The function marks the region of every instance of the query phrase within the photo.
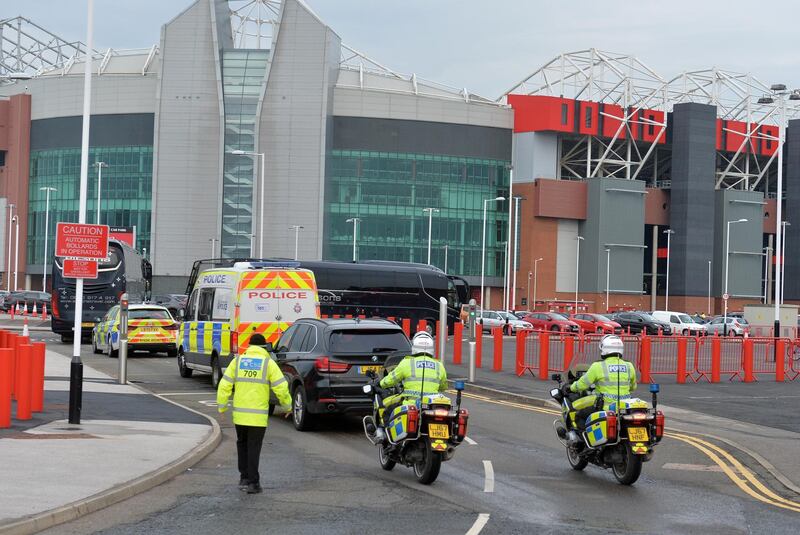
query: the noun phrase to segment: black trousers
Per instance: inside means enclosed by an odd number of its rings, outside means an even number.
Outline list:
[[[238,467],[241,478],[247,480],[251,483],[260,483],[260,478],[258,469],[261,450],[266,428],[262,427],[239,425],[235,425],[237,437]]]

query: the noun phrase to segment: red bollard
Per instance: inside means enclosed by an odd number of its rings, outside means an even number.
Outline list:
[[[17,401],[16,408],[16,420],[27,420],[31,419],[31,361],[32,346],[29,344],[22,344],[17,347],[18,356],[17,375],[19,382],[16,386],[16,397]]]
[[[743,358],[744,378],[744,382],[748,383],[755,381],[753,366],[753,342],[751,338],[745,338],[743,342]]]
[[[0,429],[10,427],[11,423],[11,411],[12,403],[11,398],[12,374],[13,350],[6,348],[0,348]]]
[[[463,330],[463,324],[460,322],[456,322],[454,326],[453,347],[453,364],[458,365],[462,364],[462,352]]]
[[[408,338],[412,337],[411,336],[410,328],[411,322],[409,318],[406,318],[402,320],[402,329]]]
[[[776,382],[784,382],[785,378],[785,352],[786,344],[784,339],[776,339],[775,342],[776,366]]]
[[[516,335],[516,353],[515,372],[517,376],[522,376],[524,372],[525,346],[526,343],[527,331],[523,330],[519,330]]]
[[[483,330],[482,326],[476,323],[476,368],[482,368],[482,350]]]
[[[539,378],[543,380],[548,380],[549,366],[549,333],[546,331],[541,331],[539,338],[540,343],[539,364]]]
[[[503,331],[504,330],[500,327],[493,328],[494,346],[493,365],[492,370],[496,372],[502,371]]]
[[[716,336],[712,340],[712,350],[711,373],[711,383],[719,383],[721,375],[721,341],[720,337]]]
[[[436,359],[444,361],[444,356],[439,354],[439,349],[441,338],[441,323],[438,319],[435,324],[435,350],[434,354]]]
[[[43,342],[34,342],[32,354],[32,371],[31,408],[32,412],[42,412],[44,399],[44,385],[46,344]]]
[[[678,384],[685,384],[687,373],[686,374],[687,356],[687,350],[688,342],[686,337],[680,337],[677,342],[677,358],[676,379]]]
[[[427,321],[423,319],[419,320],[416,328],[416,332],[420,332],[428,330],[427,329]]]
[[[14,339],[15,359],[15,367],[13,391],[14,393],[14,399],[18,399],[17,394],[20,388],[20,384],[22,380],[20,366],[20,362],[23,357],[19,347],[29,344],[29,337],[16,335]]]
[[[566,336],[564,340],[564,362],[563,369],[568,370],[570,366],[572,360],[574,356],[574,348],[575,336]]]
[[[19,336],[14,333],[8,333],[6,337],[6,345],[5,347],[12,350],[11,379],[11,391],[13,396],[15,389],[15,381],[17,360],[16,353],[16,338]]]
[[[652,383],[650,372],[651,370],[651,339],[645,334],[643,334],[641,340],[641,349],[640,366],[641,382],[646,383]]]

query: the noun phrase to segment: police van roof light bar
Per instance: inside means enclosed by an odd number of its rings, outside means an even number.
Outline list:
[[[295,269],[300,267],[300,262],[237,262],[234,267],[254,269],[271,268],[280,268]]]

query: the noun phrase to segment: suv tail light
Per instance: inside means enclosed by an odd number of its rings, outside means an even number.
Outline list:
[[[458,415],[458,425],[456,435],[459,440],[463,440],[467,433],[468,421],[469,417],[469,413],[467,409],[461,409]]]
[[[663,435],[664,431],[665,419],[664,415],[662,411],[657,411],[655,417],[655,434],[656,438],[661,439]]]
[[[349,364],[330,360],[328,356],[317,358],[314,365],[319,372],[338,373],[344,373],[350,370],[351,365]]]
[[[616,441],[617,437],[617,415],[613,412],[607,412],[606,416],[608,441]]]
[[[407,434],[416,434],[418,429],[419,423],[419,409],[414,405],[410,406],[407,412]]]

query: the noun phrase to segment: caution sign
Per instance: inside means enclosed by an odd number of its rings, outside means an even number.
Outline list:
[[[63,260],[63,276],[67,278],[96,279],[98,275],[98,262],[95,260],[75,259],[67,258]]]
[[[109,226],[105,225],[94,225],[58,222],[57,226],[56,247],[55,255],[61,257],[84,259],[105,259],[108,255]]]

